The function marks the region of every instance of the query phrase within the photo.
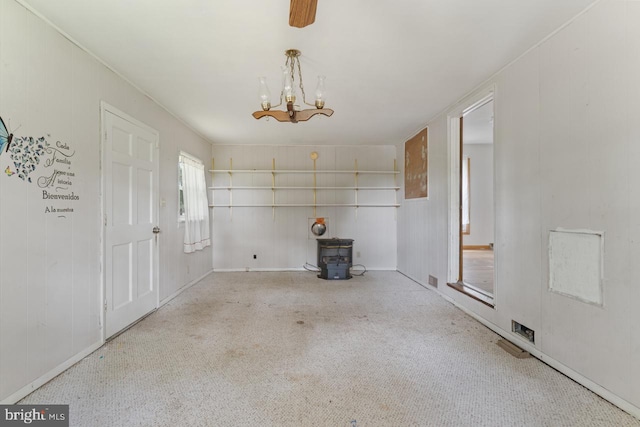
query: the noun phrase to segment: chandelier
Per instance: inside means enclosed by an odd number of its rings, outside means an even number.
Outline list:
[[[263,117],[272,117],[281,122],[287,122],[296,123],[300,121],[306,121],[315,115],[322,114],[329,117],[333,114],[333,110],[324,108],[326,94],[324,81],[326,76],[318,76],[318,81],[315,93],[315,104],[311,104],[307,103],[303,84],[299,59],[301,52],[295,49],[290,49],[284,52],[287,58],[285,64],[282,68],[283,74],[283,85],[280,97],[280,101],[277,105],[273,106],[271,104],[270,92],[266,83],[266,77],[259,77],[260,85],[259,94],[261,102],[262,110],[254,112],[253,115],[257,120]],[[295,104],[296,100],[296,94],[295,79],[296,69],[298,77],[298,86],[302,95],[303,103],[309,106],[315,107],[315,109],[308,109],[300,110],[299,105]],[[281,106],[283,103],[283,98],[286,103],[286,110],[271,110],[274,108]]]

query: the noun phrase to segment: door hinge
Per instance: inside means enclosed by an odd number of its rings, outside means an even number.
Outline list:
[[[104,218],[104,225],[106,228],[107,224],[107,216],[105,213]]]
[[[104,305],[104,310],[106,313],[107,309],[107,301],[105,298]]]

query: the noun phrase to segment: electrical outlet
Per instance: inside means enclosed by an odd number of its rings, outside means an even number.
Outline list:
[[[356,253],[356,257],[359,258],[361,257],[361,255],[360,251],[357,251]]]
[[[253,256],[253,259],[257,259],[257,255],[255,253]]]
[[[431,275],[429,275],[428,281],[429,285],[436,287],[438,286],[438,279],[435,277]]]

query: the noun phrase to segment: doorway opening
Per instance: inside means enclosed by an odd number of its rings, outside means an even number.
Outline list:
[[[493,307],[496,288],[495,277],[494,226],[495,222],[494,207],[494,137],[493,130],[494,112],[493,91],[451,116],[451,187],[452,191],[451,204],[450,265],[449,286],[464,293],[481,302]]]

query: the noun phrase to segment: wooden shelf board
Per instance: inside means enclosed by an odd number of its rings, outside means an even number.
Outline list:
[[[307,187],[285,186],[278,187],[262,186],[219,186],[217,187],[208,187],[208,189],[213,190],[249,190],[253,189],[258,190],[399,190],[401,187]]]
[[[399,174],[399,171],[391,171],[349,170],[274,170],[267,170],[269,169],[262,170],[258,169],[244,170],[239,169],[237,170],[227,170],[217,169],[215,170],[209,170],[210,173],[264,173],[287,174],[336,174]]]
[[[209,205],[210,208],[234,208],[257,207],[323,207],[390,207],[399,207],[399,204],[253,204],[233,205],[225,204],[223,205]]]

